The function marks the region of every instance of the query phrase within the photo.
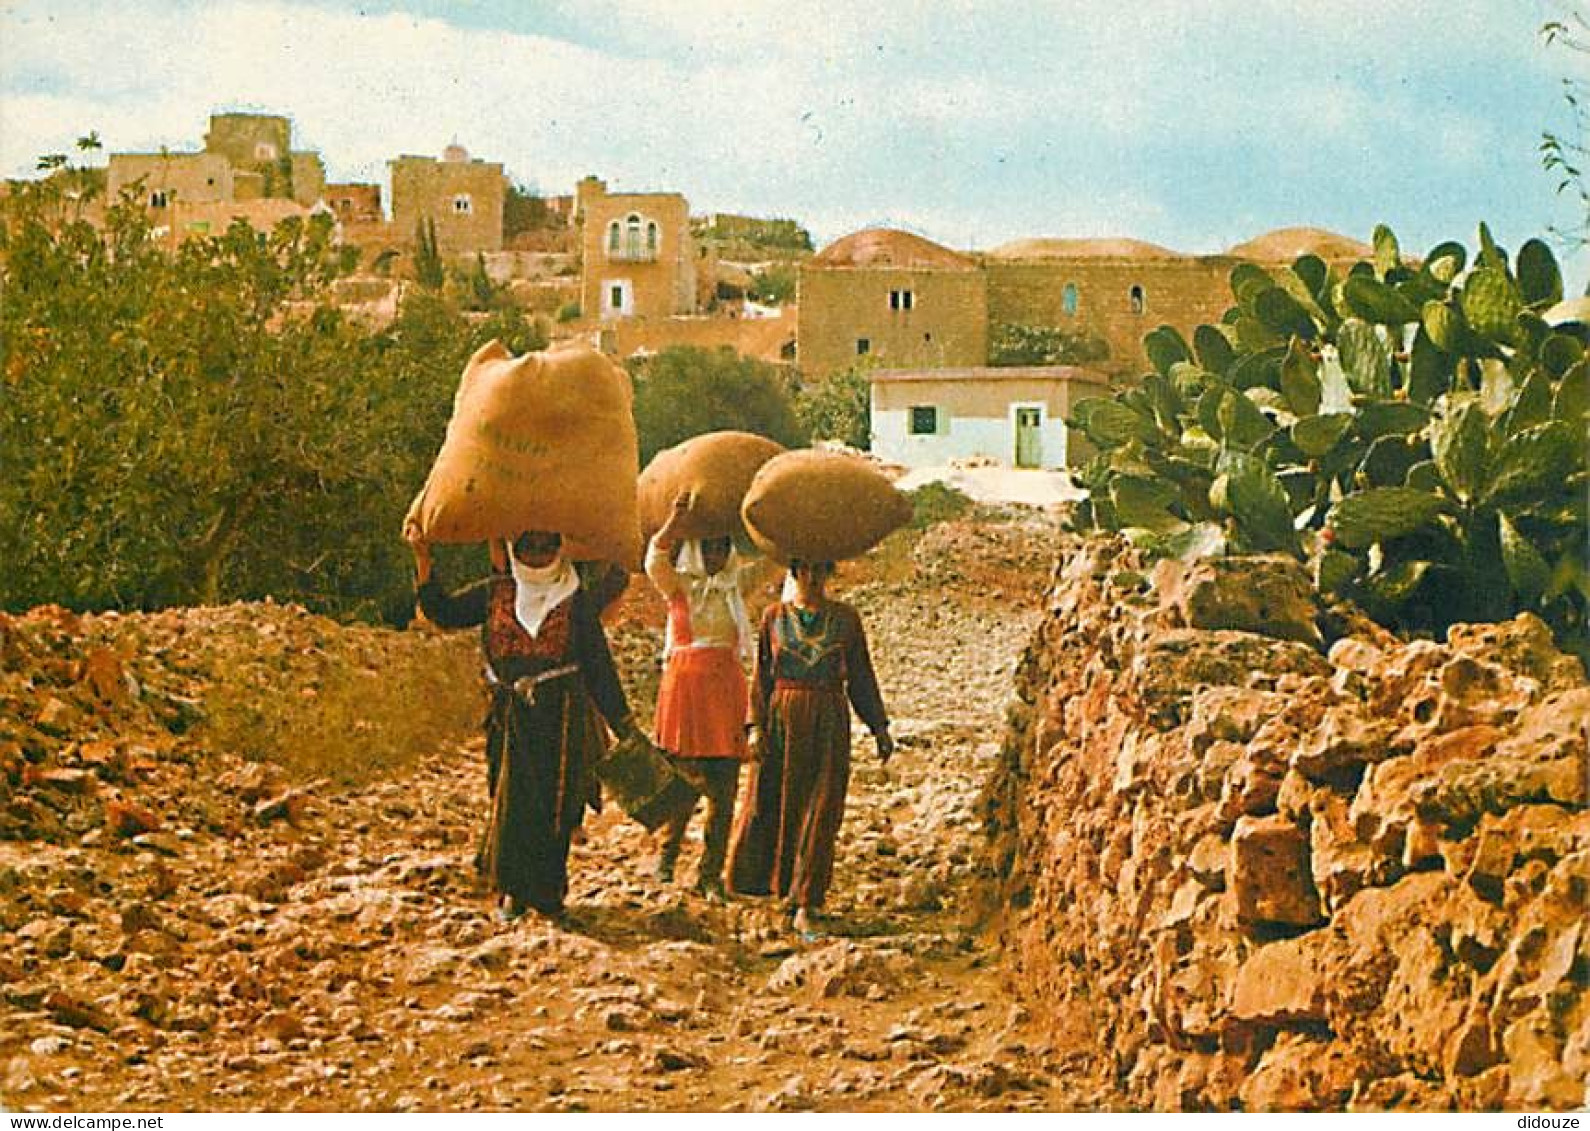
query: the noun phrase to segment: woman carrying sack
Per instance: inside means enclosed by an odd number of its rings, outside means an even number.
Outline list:
[[[741,665],[750,660],[754,642],[744,600],[768,575],[763,563],[742,561],[729,536],[683,540],[675,534],[691,508],[688,494],[676,497],[669,518],[647,546],[645,572],[668,603],[664,670],[658,694],[654,739],[679,772],[708,799],[705,844],[694,888],[703,895],[724,897],[723,875],[741,762],[746,760],[747,683]],[[657,865],[657,880],[671,883],[683,841],[695,808],[693,800],[669,821]]]
[[[748,789],[749,802],[739,815],[731,848],[730,889],[738,894],[779,896],[793,909],[792,928],[809,938],[816,936],[814,918],[825,899],[832,875],[835,844],[844,811],[850,771],[850,706],[874,735],[880,759],[886,764],[894,746],[859,614],[852,606],[829,598],[825,588],[834,568],[831,562],[793,559],[790,566],[794,595],[769,606],[761,619],[751,696],[753,774]]]
[[[427,618],[445,629],[480,626],[492,701],[485,728],[491,806],[480,865],[500,899],[499,918],[511,921],[529,908],[554,919],[564,914],[570,841],[587,807],[600,803],[594,768],[606,745],[597,714],[622,741],[644,741],[628,707],[599,618],[598,600],[581,587],[575,569],[562,555],[559,534],[532,530],[515,538],[487,580],[449,595],[433,577],[430,547],[413,527],[405,531],[415,554],[418,604]]]

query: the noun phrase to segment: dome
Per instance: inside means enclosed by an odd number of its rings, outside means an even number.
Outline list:
[[[975,270],[975,264],[968,258],[915,234],[894,229],[873,228],[855,232],[831,243],[809,261],[811,266],[831,268],[875,268]]]
[[[1325,229],[1309,227],[1291,227],[1274,230],[1232,247],[1225,253],[1231,257],[1250,260],[1288,263],[1305,254],[1312,254],[1326,260],[1363,259],[1372,257],[1373,249],[1364,243]]]
[[[465,147],[455,142],[444,149],[442,156],[443,161],[453,163],[463,163],[469,161],[469,153]]]
[[[1002,244],[988,252],[988,258],[1000,260],[1053,260],[1087,258],[1128,259],[1138,260],[1183,258],[1181,253],[1144,241],[1126,238],[1027,238],[1015,240]]]

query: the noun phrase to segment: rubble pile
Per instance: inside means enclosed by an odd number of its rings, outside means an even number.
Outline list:
[[[1287,559],[1145,564],[1121,540],[1069,546],[1056,572],[1047,611],[1022,660],[999,769],[985,798],[994,870],[1006,880],[1005,946],[1061,1047],[1083,1051],[1101,1083],[1132,1105],[1166,1109],[1572,1108],[1585,1103],[1590,1066],[1590,814],[1585,806],[1590,689],[1580,662],[1557,651],[1545,626],[1528,613],[1503,624],[1454,626],[1445,642],[1398,640],[1348,609],[1315,608],[1302,569]]]

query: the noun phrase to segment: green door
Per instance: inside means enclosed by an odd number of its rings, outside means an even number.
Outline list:
[[[1022,407],[1016,409],[1016,454],[1015,463],[1018,468],[1037,468],[1041,466],[1041,410],[1037,408]]]

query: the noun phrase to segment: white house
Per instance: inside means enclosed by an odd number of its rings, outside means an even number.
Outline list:
[[[870,376],[872,451],[883,459],[910,468],[942,466],[960,458],[986,457],[1017,468],[1060,468],[1079,465],[1090,453],[1081,438],[1071,436],[1063,421],[1078,400],[1110,394],[1106,377],[1075,366],[1033,366],[874,371]]]

